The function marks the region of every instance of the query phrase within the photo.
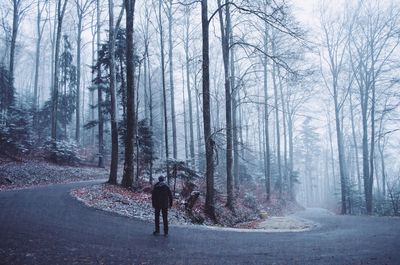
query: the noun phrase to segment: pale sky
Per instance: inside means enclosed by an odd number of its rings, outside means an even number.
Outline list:
[[[308,26],[312,26],[314,24],[318,21],[318,7],[322,1],[320,0],[290,0],[293,5],[293,10],[296,17],[297,18],[298,18],[300,22],[304,23]]]

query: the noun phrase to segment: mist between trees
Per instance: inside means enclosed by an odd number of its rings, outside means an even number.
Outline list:
[[[215,186],[222,183],[227,207],[233,209],[236,195],[243,185],[251,183],[263,188],[265,200],[297,201],[304,206],[322,206],[346,214],[368,214],[399,215],[400,197],[399,126],[400,7],[398,1],[343,1],[343,5],[328,3],[316,7],[316,24],[311,27],[296,16],[290,3],[286,1],[250,0],[187,1],[165,0],[138,1],[88,0],[7,0],[0,3],[0,61],[1,154],[10,157],[41,157],[62,164],[92,164],[110,168],[109,182],[135,188],[143,180],[152,182],[155,172],[166,174],[169,182],[176,180],[176,164],[182,166],[204,178],[206,193],[205,210],[212,218],[214,214]]]

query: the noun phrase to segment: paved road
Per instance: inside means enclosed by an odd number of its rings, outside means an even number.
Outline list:
[[[148,223],[85,207],[79,202],[70,197],[68,191],[72,188],[89,184],[81,183],[34,188],[27,190],[0,192],[0,264],[175,264],[389,264],[400,264],[400,218],[391,218],[340,216],[331,215],[321,210],[309,210],[302,213],[302,217],[308,218],[320,223],[321,227],[313,231],[297,233],[251,233],[220,231],[194,228],[172,227],[168,238],[150,235],[154,226]]]

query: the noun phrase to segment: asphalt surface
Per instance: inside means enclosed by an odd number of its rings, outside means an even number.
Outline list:
[[[205,228],[171,227],[169,237],[152,235],[153,224],[89,208],[69,196],[69,189],[85,185],[89,183],[74,183],[14,191],[0,192],[0,264],[217,264],[381,264],[400,264],[400,219],[387,217],[336,216],[322,210],[313,209],[300,213],[300,216],[320,223],[320,227],[312,231],[295,233],[252,233],[210,230]]]

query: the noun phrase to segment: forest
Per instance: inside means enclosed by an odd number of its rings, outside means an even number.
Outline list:
[[[297,204],[307,207],[323,207],[340,214],[369,215],[400,215],[400,49],[400,4],[394,0],[315,1],[257,0],[146,0],[2,0],[0,5],[0,156],[5,160],[44,161],[61,166],[106,168],[108,183],[134,190],[153,184],[159,175],[166,175],[169,185],[181,189],[189,179],[194,179],[204,199],[202,208],[207,216],[214,219],[222,201],[226,209],[234,210],[240,202],[259,201],[265,204]]]

